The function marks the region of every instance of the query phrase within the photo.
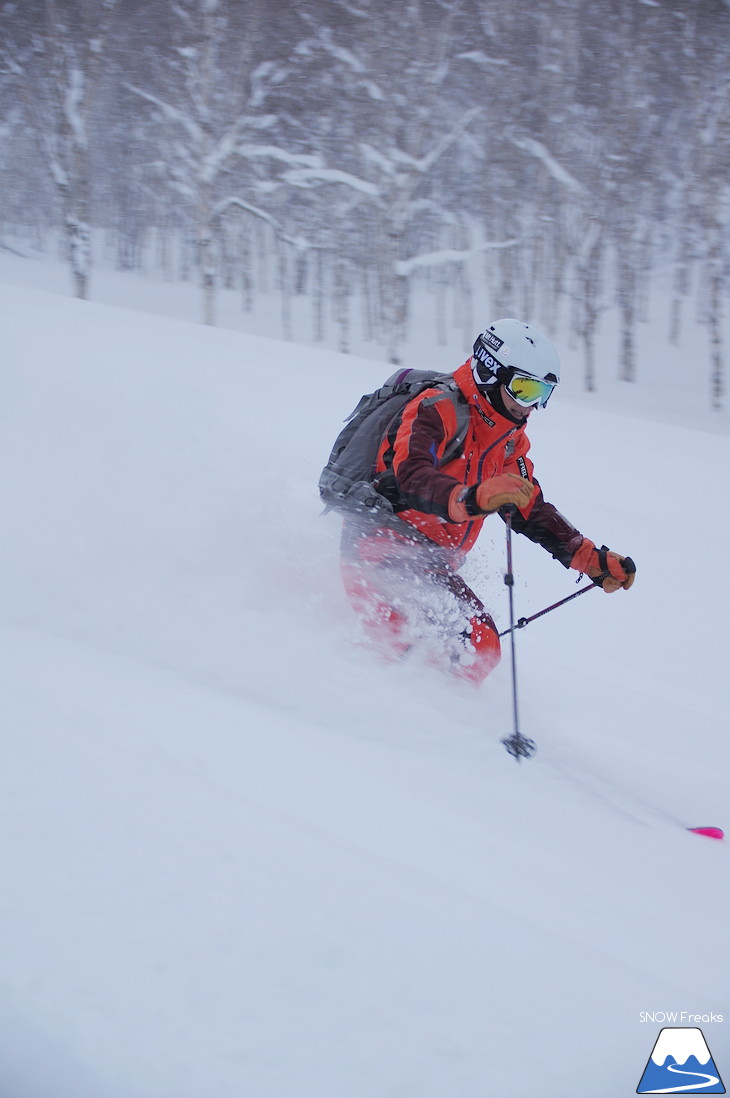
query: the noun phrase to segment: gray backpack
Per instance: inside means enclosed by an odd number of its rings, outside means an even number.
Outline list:
[[[375,393],[364,395],[346,421],[346,425],[337,437],[328,461],[319,478],[319,492],[327,510],[334,509],[346,514],[366,514],[385,517],[405,508],[400,506],[398,486],[390,469],[375,475],[375,465],[382,440],[390,427],[400,415],[408,402],[425,390],[433,388],[439,390],[427,401],[452,400],[457,418],[457,431],[448,443],[439,465],[444,466],[462,452],[470,421],[468,403],[455,382],[453,375],[430,370],[404,369],[392,374]]]

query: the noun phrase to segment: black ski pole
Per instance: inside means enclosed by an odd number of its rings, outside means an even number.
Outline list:
[[[529,758],[535,752],[536,748],[534,741],[523,736],[519,730],[518,703],[515,649],[514,599],[513,595],[514,581],[512,559],[512,520],[513,506],[508,506],[501,509],[501,513],[506,525],[507,569],[504,579],[505,584],[508,589],[509,599],[512,678],[513,710],[514,730],[512,736],[506,738],[501,741],[512,756],[519,762],[523,758]]]
[[[528,617],[520,617],[516,624],[511,623],[509,628],[504,630],[498,634],[500,638],[517,629],[523,628],[531,622],[560,607],[591,590],[601,587],[604,580],[611,574],[607,571],[602,573],[585,586],[536,613]],[[629,557],[621,558],[621,564],[628,575],[636,572],[635,562]]]
[[[523,628],[533,621],[573,600],[580,595],[585,594],[586,592],[596,588],[596,585],[592,582],[562,599],[534,614],[528,617],[522,617],[513,625],[499,633],[500,638],[515,630]]]

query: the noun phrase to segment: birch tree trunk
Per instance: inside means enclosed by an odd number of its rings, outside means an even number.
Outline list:
[[[630,383],[636,381],[635,328],[637,311],[636,292],[635,252],[630,233],[626,233],[619,245],[618,260],[618,272],[619,284],[617,296],[621,317],[620,363],[619,379]]]
[[[710,245],[707,266],[707,284],[708,288],[707,319],[710,347],[710,403],[713,411],[721,411],[724,405],[725,383],[724,349],[723,340],[723,320],[724,286],[722,246],[722,226],[714,217],[708,226]]]
[[[72,163],[71,181],[63,189],[64,221],[66,232],[66,251],[71,273],[75,296],[80,299],[88,299],[92,257],[91,244],[90,193],[90,175],[88,146],[75,145],[69,138]]]
[[[351,346],[350,341],[350,309],[349,270],[347,261],[340,255],[335,262],[334,275],[333,311],[338,333],[338,350],[342,353],[350,353]]]
[[[30,55],[22,73],[25,98],[38,143],[60,202],[65,243],[65,256],[69,265],[75,297],[88,298],[91,272],[91,197],[92,177],[90,149],[92,112],[102,70],[103,60],[116,0],[101,0],[94,4],[85,4],[72,0],[61,6],[54,0],[45,0],[43,49]]]

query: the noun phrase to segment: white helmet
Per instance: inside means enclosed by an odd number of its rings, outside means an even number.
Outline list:
[[[511,396],[521,404],[528,406],[539,403],[543,408],[560,379],[560,362],[556,349],[547,337],[531,325],[512,318],[498,319],[478,336],[473,347],[472,369],[477,386],[484,389],[499,383],[507,384]],[[524,393],[514,378],[529,378],[544,383],[538,387],[523,386]]]

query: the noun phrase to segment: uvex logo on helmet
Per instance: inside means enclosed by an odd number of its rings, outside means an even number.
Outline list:
[[[485,364],[490,369],[496,372],[501,364],[487,350],[483,345],[480,344],[474,348],[474,357],[480,362]]]

